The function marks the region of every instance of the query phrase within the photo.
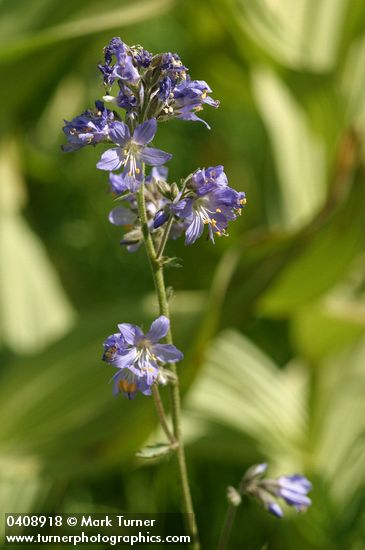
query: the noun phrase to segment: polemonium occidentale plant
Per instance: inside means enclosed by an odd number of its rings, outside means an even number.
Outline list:
[[[153,395],[159,420],[168,440],[169,449],[176,453],[182,492],[183,509],[187,514],[188,528],[193,548],[198,549],[199,545],[187,472],[181,428],[181,413],[179,383],[176,364],[183,359],[183,353],[174,346],[170,324],[169,307],[164,278],[164,266],[173,264],[173,259],[164,255],[165,247],[169,239],[176,239],[184,235],[186,245],[192,245],[204,234],[214,243],[216,237],[228,236],[228,224],[238,218],[246,203],[245,194],[230,187],[223,166],[219,165],[198,169],[177,182],[169,183],[166,165],[173,155],[152,146],[159,124],[174,118],[187,121],[199,121],[210,127],[199,115],[205,106],[217,108],[220,103],[211,97],[212,90],[204,80],[192,80],[178,55],[172,53],[152,54],[139,45],[129,47],[119,38],[113,38],[104,49],[104,62],[99,64],[105,88],[103,100],[96,101],[94,109],[87,110],[70,121],[65,121],[64,131],[68,143],[62,149],[67,152],[78,150],[86,146],[107,145],[96,165],[98,169],[109,172],[109,192],[118,203],[109,214],[110,223],[126,228],[120,244],[129,252],[135,252],[143,243],[149,260],[158,301],[160,314],[145,335],[139,326],[124,322],[118,325],[119,331],[105,339],[103,359],[116,370],[112,378],[114,395],[121,394],[131,401],[138,393],[148,396]],[[295,479],[289,477],[277,482],[247,485],[247,492],[255,495],[273,513],[280,514],[272,495],[280,496],[288,501],[298,485]],[[172,427],[165,413],[159,391],[161,385],[170,385]]]

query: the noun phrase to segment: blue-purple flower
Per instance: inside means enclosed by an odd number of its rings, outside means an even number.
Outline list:
[[[205,81],[192,80],[188,77],[177,85],[172,92],[172,96],[167,107],[168,111],[176,117],[184,120],[199,121],[203,122],[208,128],[210,128],[208,124],[195,114],[203,109],[204,103],[214,108],[219,108],[219,101],[212,99],[209,95],[212,91],[211,89]]]
[[[111,111],[105,108],[104,104],[100,101],[95,101],[95,110],[88,110],[76,117],[71,121],[66,121],[63,130],[69,143],[61,148],[66,152],[69,152],[77,150],[87,145],[95,145],[108,139],[110,125],[115,122],[115,114]]]
[[[226,235],[226,230],[229,221],[235,220],[237,216],[246,203],[245,194],[237,191],[228,186],[227,178],[224,172],[223,166],[218,166],[197,170],[188,181],[185,189],[180,196],[156,215],[154,225],[158,227],[165,223],[171,214],[184,222],[185,234],[185,244],[189,245],[194,243],[202,234],[206,225],[210,239],[214,242],[214,236]]]
[[[140,79],[140,75],[137,68],[133,65],[133,58],[129,53],[129,49],[125,43],[124,44],[120,38],[113,38],[108,45],[104,48],[105,64],[99,64],[98,66],[103,75],[105,84],[111,86],[114,81],[118,79],[132,85],[137,84]]]
[[[215,108],[219,108],[219,101],[212,99],[209,95],[212,91],[208,84],[204,81],[196,80],[191,80],[188,76],[176,83],[171,77],[165,76],[159,83],[158,97],[162,103],[162,109],[158,118],[161,120],[166,120],[170,118],[177,118],[185,120],[200,121],[210,128],[208,124],[195,114],[203,109],[204,103]]]
[[[146,335],[137,325],[123,323],[118,325],[120,333],[108,337],[105,342],[103,359],[119,370],[113,377],[115,393],[123,392],[131,400],[139,390],[146,395],[150,395],[152,384],[158,382],[159,372],[162,364],[178,362],[183,359],[183,354],[173,344],[160,344],[159,341],[166,336],[169,330],[169,320],[164,316],[160,316],[154,321]]]
[[[264,478],[265,473],[267,469],[267,464],[259,464],[249,469],[246,473],[243,479],[240,487],[241,493],[246,493],[255,496],[270,513],[278,517],[282,517],[284,515],[281,507],[276,500],[280,498],[285,501],[288,505],[293,507],[299,512],[304,512],[311,504],[311,500],[307,495],[312,490],[312,485],[308,479],[302,475],[296,474],[289,476],[281,476],[276,479]]]
[[[159,149],[147,146],[154,138],[157,128],[157,122],[155,117],[135,127],[132,137],[128,126],[123,122],[115,122],[110,129],[109,134],[110,138],[118,146],[104,151],[96,167],[102,170],[113,171],[123,168],[123,176],[126,188],[135,191],[138,187],[143,178],[142,163],[152,166],[159,166],[171,159],[172,155]]]

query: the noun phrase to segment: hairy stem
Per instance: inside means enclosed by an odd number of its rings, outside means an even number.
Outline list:
[[[184,447],[182,439],[181,424],[181,410],[180,395],[178,377],[176,376],[176,382],[170,385],[171,399],[171,410],[174,432],[174,436],[178,444],[175,450],[177,457],[178,466],[182,492],[184,512],[187,514],[187,527],[192,538],[192,549],[197,550],[200,548],[195,520],[193,507],[188,479]],[[146,210],[144,192],[144,183],[142,183],[137,195],[138,207],[145,246],[151,269],[159,305],[160,314],[170,318],[168,301],[164,279],[163,269],[160,262],[157,258],[155,247],[148,226],[148,220]],[[166,336],[166,343],[173,344],[171,329]],[[176,375],[176,365],[171,363],[171,370]]]
[[[173,433],[171,431],[168,423],[163,405],[157,385],[154,384],[152,387],[152,391],[155,403],[156,408],[161,426],[171,445],[171,448],[175,449],[178,444]]]

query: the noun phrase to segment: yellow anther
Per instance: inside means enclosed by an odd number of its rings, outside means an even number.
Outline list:
[[[218,232],[217,230],[216,235],[220,237],[222,234],[219,230]]]
[[[213,218],[212,217],[211,223],[213,227],[215,227],[217,223],[215,219]]]
[[[242,205],[248,204],[247,203],[247,199],[245,198],[242,199],[238,202]]]
[[[207,90],[204,90],[202,94],[201,93],[201,98],[204,99],[207,97]]]
[[[137,167],[135,170],[138,175],[140,173],[140,169]]]
[[[216,211],[217,213],[221,213],[221,209],[217,208]]]

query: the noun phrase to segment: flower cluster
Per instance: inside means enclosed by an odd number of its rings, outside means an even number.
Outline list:
[[[264,475],[267,469],[267,464],[259,464],[250,468],[246,473],[240,486],[240,494],[246,493],[253,496],[272,514],[278,517],[283,517],[283,510],[276,500],[280,498],[286,502],[289,506],[293,506],[298,512],[304,512],[311,504],[311,500],[307,495],[313,486],[308,479],[302,475],[296,474],[288,476],[281,476],[276,479],[265,478]]]
[[[236,219],[246,201],[244,193],[239,193],[229,186],[222,166],[199,169],[178,184],[166,182],[167,170],[164,165],[172,158],[171,154],[151,146],[157,130],[158,123],[173,118],[195,121],[200,119],[196,113],[202,111],[204,104],[217,108],[220,103],[210,97],[211,89],[205,81],[191,79],[178,54],[166,53],[153,55],[141,46],[128,46],[119,38],[113,38],[104,49],[104,63],[98,65],[107,91],[102,99],[121,111],[117,112],[107,109],[102,101],[96,101],[96,109],[86,111],[65,125],[64,131],[69,143],[63,147],[64,151],[73,151],[88,145],[104,143],[113,145],[103,152],[97,164],[98,169],[109,172],[110,191],[120,201],[124,201],[124,205],[118,205],[109,215],[110,222],[125,227],[127,231],[121,242],[130,251],[136,250],[142,241],[142,230],[138,214],[136,195],[143,182],[149,229],[157,246],[163,240],[164,224],[168,221],[167,237],[175,239],[185,232],[185,244],[192,244],[202,235],[205,224],[212,243],[215,236],[226,235],[228,222]],[[145,174],[145,166],[150,167],[152,172]]]
[[[109,173],[109,190],[117,203],[109,215],[109,222],[126,230],[120,242],[131,252],[137,250],[143,241],[143,235],[148,231],[151,235],[157,261],[173,265],[173,261],[162,255],[167,239],[175,239],[185,233],[185,244],[192,244],[201,236],[206,224],[211,242],[216,236],[227,235],[228,222],[235,220],[246,202],[245,195],[230,187],[222,166],[199,169],[177,183],[167,181],[167,163],[173,155],[152,145],[159,123],[175,118],[190,121],[201,121],[208,126],[198,115],[206,105],[217,108],[220,104],[210,96],[212,90],[204,80],[191,80],[188,69],[176,53],[152,54],[139,45],[129,46],[119,38],[113,38],[104,49],[104,61],[98,65],[105,87],[103,101],[96,101],[94,110],[88,110],[70,121],[65,121],[64,132],[68,142],[62,149],[68,153],[90,145],[104,144],[108,146],[97,163],[97,168]],[[151,385],[167,380],[163,364],[180,360],[183,356],[175,347],[157,343],[168,331],[168,320],[162,316],[154,322],[146,337],[137,326],[123,324],[119,325],[120,333],[110,336],[105,343],[104,359],[118,369],[113,379],[115,393],[122,392],[132,399],[138,391],[147,395],[151,393]]]
[[[195,113],[203,109],[205,103],[215,108],[219,107],[219,102],[209,97],[211,90],[205,81],[191,80],[187,73],[188,69],[182,63],[178,54],[166,53],[154,55],[138,45],[130,47],[123,43],[120,38],[114,38],[104,50],[105,62],[99,65],[107,90],[104,99],[125,110],[129,118],[137,120],[143,112],[145,120],[154,117],[161,121],[176,117],[186,120],[202,121]],[[118,86],[116,95],[112,95],[112,87],[116,81]]]
[[[169,321],[165,316],[161,316],[154,321],[146,335],[137,325],[123,323],[118,325],[119,332],[108,337],[104,343],[104,349],[103,360],[115,367],[117,371],[112,379],[114,384],[113,391],[115,395],[122,393],[129,399],[133,399],[139,390],[144,395],[151,395],[151,386],[155,383],[166,383],[172,375],[162,366],[167,363],[175,363],[183,359],[183,354],[173,344],[160,344],[159,340],[165,337],[169,330]]]

